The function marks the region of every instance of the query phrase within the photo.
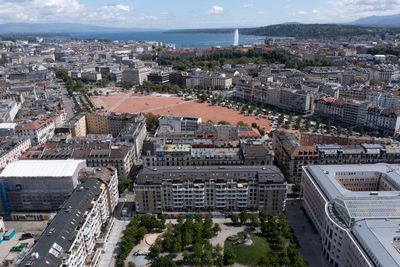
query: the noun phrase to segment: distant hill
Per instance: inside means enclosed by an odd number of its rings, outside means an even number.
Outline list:
[[[400,14],[394,14],[396,15],[380,16],[371,16],[363,18],[361,18],[350,23],[350,24],[354,25],[371,26],[377,26],[396,27],[400,27]]]
[[[96,26],[76,23],[7,23],[5,24],[0,24],[0,34],[22,34],[51,33],[77,33],[86,32],[84,33],[93,32],[100,32],[123,31],[140,31],[146,29],[122,28],[117,28]]]
[[[274,25],[252,28],[239,28],[239,34],[250,35],[280,37],[312,38],[331,38],[351,36],[367,34],[375,34],[385,32],[400,32],[400,28],[391,28],[389,29],[381,27],[369,27],[354,25],[324,24],[277,24],[279,25]],[[167,32],[180,33],[228,33],[233,32],[234,28],[228,29],[201,29],[183,30],[169,31]]]

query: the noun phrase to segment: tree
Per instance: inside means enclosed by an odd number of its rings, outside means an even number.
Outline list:
[[[151,267],[177,267],[177,264],[168,256],[164,256],[162,257],[158,257],[152,262]]]
[[[162,249],[159,243],[157,242],[155,242],[150,248],[150,255],[153,257],[158,257],[162,250]]]
[[[242,121],[238,121],[237,124],[237,126],[247,126],[249,125],[245,123]]]
[[[241,224],[245,224],[246,223],[248,219],[248,215],[245,209],[243,209],[240,214],[239,216],[240,222]]]
[[[257,126],[257,123],[254,122],[251,124],[252,128],[257,128],[258,124]]]
[[[213,266],[213,258],[211,253],[209,252],[207,252],[203,255],[202,260],[202,266],[211,266],[209,267]]]
[[[348,131],[348,135],[351,136],[353,135],[353,129],[350,125],[347,129]]]
[[[177,253],[181,252],[182,247],[181,236],[179,233],[178,236],[175,237],[173,241],[173,245],[172,250],[173,253]]]
[[[316,123],[316,129],[319,129],[320,128],[321,120],[320,118],[317,118]]]
[[[118,190],[120,194],[124,192],[132,182],[132,180],[130,179],[122,179],[124,180],[120,180],[118,184]]]
[[[230,218],[232,222],[232,223],[237,224],[239,221],[239,216],[236,214],[232,214]]]
[[[271,262],[269,258],[266,256],[262,256],[259,260],[257,265],[263,267],[269,267],[271,266]]]
[[[342,131],[342,128],[340,124],[338,124],[337,127],[337,135],[341,135]]]
[[[223,257],[225,266],[226,265],[232,265],[234,263],[236,256],[234,252],[231,248],[228,248],[224,250],[224,255]]]
[[[292,187],[292,191],[295,193],[299,193],[301,190],[301,184],[299,183],[295,183]]]
[[[365,131],[362,127],[360,130],[360,134],[361,136],[365,136]]]
[[[58,79],[62,79],[65,82],[69,79],[71,78],[68,76],[68,70],[63,68],[60,69],[59,68],[56,72],[56,76]]]
[[[191,260],[192,256],[192,255],[188,250],[184,250],[182,255],[184,260],[188,262]]]
[[[251,226],[256,227],[260,226],[259,225],[258,217],[257,214],[254,213],[250,215]]]
[[[213,229],[214,235],[215,235],[222,230],[221,229],[221,228],[219,224],[217,223],[215,223]]]
[[[263,210],[259,212],[259,218],[261,222],[264,222],[266,220],[267,216],[267,213],[266,215],[265,210],[264,212]]]
[[[135,263],[130,261],[128,263],[128,267],[136,267]]]
[[[326,131],[329,135],[331,132],[331,123],[329,120],[326,125]]]
[[[291,124],[293,121],[293,113],[290,113],[288,119],[288,124]]]
[[[278,123],[279,125],[283,123],[284,119],[284,115],[285,114],[281,113],[278,119]]]
[[[311,126],[311,123],[309,117],[306,121],[305,127],[307,129],[305,130],[309,130]]]

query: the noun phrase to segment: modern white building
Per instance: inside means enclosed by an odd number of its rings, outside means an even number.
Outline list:
[[[180,115],[166,114],[159,118],[159,126],[161,127],[165,127],[165,126],[169,127],[175,132],[193,131],[197,130],[198,126],[202,122],[201,117],[186,116]]]
[[[85,160],[68,160],[21,160],[8,164],[0,175],[0,214],[7,215],[13,212],[49,212],[58,210],[71,193],[76,187],[78,183],[78,171],[87,166]]]
[[[321,248],[324,255],[332,266],[374,266],[389,267],[400,266],[400,235],[399,231],[400,219],[400,165],[380,164],[369,164],[367,165],[324,165],[304,166],[302,175],[303,189],[303,204],[305,209],[321,238]]]

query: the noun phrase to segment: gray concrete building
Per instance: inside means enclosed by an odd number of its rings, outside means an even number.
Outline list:
[[[140,171],[135,181],[134,188],[136,196],[136,210],[140,213],[154,213],[173,212],[193,210],[216,210],[237,211],[245,209],[263,210],[269,212],[281,212],[285,210],[287,185],[286,181],[282,174],[276,166],[214,166],[186,167],[171,167],[145,168]]]

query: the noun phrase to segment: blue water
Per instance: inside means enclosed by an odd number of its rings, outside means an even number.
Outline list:
[[[104,39],[126,41],[130,40],[143,41],[159,41],[170,44],[175,44],[177,48],[204,48],[212,46],[229,46],[233,45],[234,39],[234,33],[221,34],[191,33],[187,33],[183,34],[179,33],[167,33],[159,31],[145,31],[143,32],[125,32],[91,33],[82,33],[72,34],[67,38],[89,39],[87,38]],[[265,39],[261,36],[239,35],[239,45],[248,44],[261,43]]]

